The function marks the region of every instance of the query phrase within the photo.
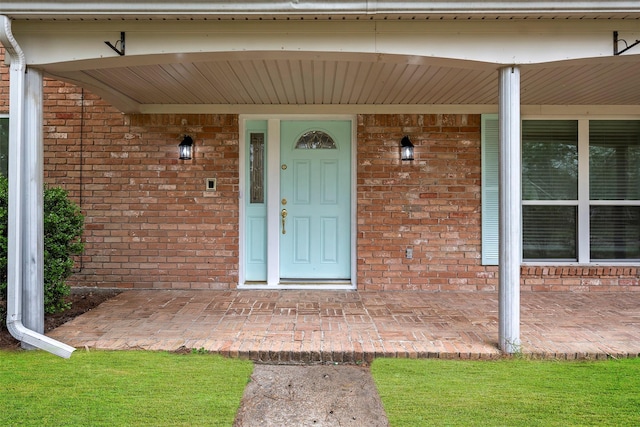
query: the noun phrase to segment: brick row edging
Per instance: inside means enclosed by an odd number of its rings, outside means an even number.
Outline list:
[[[591,267],[569,266],[556,267],[550,266],[521,266],[521,276],[529,276],[533,277],[542,276],[547,278],[552,277],[586,277],[609,278],[638,278],[640,275],[640,268],[636,267]]]
[[[213,351],[212,353],[220,355],[224,357],[246,359],[259,363],[324,364],[325,363],[369,365],[377,358],[437,359],[450,360],[496,360],[504,358],[520,358],[532,360],[573,360],[578,361],[601,360],[635,358],[640,357],[640,353],[623,353],[613,354],[601,352],[574,352],[570,353],[556,352],[526,352],[520,355],[506,356],[500,353],[429,352],[423,353],[373,353],[327,352],[287,352],[241,351],[237,352],[223,351]]]
[[[569,292],[587,292],[591,291],[602,292],[625,292],[629,291],[636,292],[640,290],[640,268],[628,266],[565,266],[558,267],[549,266],[521,266],[521,289],[536,292],[554,291]]]

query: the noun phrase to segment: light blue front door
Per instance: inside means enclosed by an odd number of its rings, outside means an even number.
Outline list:
[[[351,121],[281,121],[280,216],[280,281],[296,281],[349,280],[351,269],[351,228]]]

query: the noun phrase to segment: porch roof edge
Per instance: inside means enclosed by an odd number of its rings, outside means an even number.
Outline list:
[[[392,1],[353,0],[349,1],[329,0],[310,0],[303,3],[287,1],[258,0],[231,2],[224,0],[209,1],[205,0],[190,0],[183,2],[164,0],[121,1],[79,0],[3,0],[3,14],[15,19],[54,19],[58,18],[71,19],[89,18],[93,19],[120,18],[124,19],[146,17],[170,18],[207,17],[226,19],[236,18],[257,19],[261,17],[316,17],[321,19],[331,16],[365,16],[369,19],[384,19],[388,16],[432,16],[455,15],[497,17],[514,17],[531,15],[539,18],[566,17],[597,19],[608,19],[612,17],[640,19],[640,3],[636,1],[595,1],[591,0],[573,1],[541,1],[537,0],[511,1],[445,1],[433,2],[420,0]]]

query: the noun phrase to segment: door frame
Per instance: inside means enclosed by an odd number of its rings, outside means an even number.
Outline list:
[[[238,289],[293,289],[352,290],[357,288],[357,187],[357,124],[356,115],[264,115],[244,114],[239,116],[239,250]],[[310,284],[280,283],[280,229],[279,224],[280,210],[280,127],[283,120],[306,120],[313,121],[332,120],[351,121],[350,208],[350,247],[350,283],[326,281],[321,284]],[[245,225],[246,219],[245,204],[247,143],[246,138],[246,123],[250,120],[262,120],[267,121],[267,189],[266,193],[267,207],[267,282],[245,282],[246,235],[247,231]]]

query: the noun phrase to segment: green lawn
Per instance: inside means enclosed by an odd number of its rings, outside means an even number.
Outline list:
[[[585,362],[540,361],[517,359],[489,361],[378,359],[374,361],[371,370],[392,427],[412,426],[640,426],[640,359],[633,359]]]
[[[209,354],[192,354],[182,355],[163,352],[147,352],[137,351],[115,352],[98,351],[88,352],[77,351],[68,359],[62,359],[40,351],[28,352],[0,352],[0,425],[5,426],[210,426],[231,426],[253,368],[249,361],[227,359]]]

